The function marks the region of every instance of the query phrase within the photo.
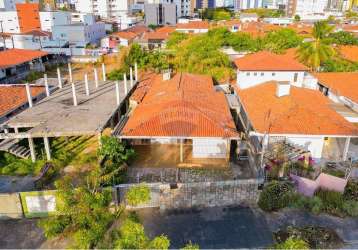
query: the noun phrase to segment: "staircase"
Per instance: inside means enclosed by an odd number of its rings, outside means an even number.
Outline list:
[[[23,146],[17,144],[18,141],[15,139],[6,139],[0,142],[0,151],[4,151],[12,154],[20,158],[29,158],[30,154],[30,150],[27,148]]]

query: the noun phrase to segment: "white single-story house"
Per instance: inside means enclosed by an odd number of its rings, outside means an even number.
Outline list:
[[[290,50],[283,54],[277,54],[267,51],[263,51],[246,55],[235,60],[234,61],[237,71],[237,84],[239,88],[243,89],[255,86],[264,82],[271,81],[288,81],[293,85],[299,87],[303,87],[315,89],[317,87],[315,79],[308,73],[309,69],[304,65],[295,59],[294,50]]]
[[[351,139],[358,137],[358,127],[349,122],[336,112],[332,107],[332,102],[318,91],[310,89],[294,86],[287,81],[271,81],[259,84],[253,84],[244,88],[234,88],[240,104],[239,111],[239,118],[245,132],[254,144],[258,151],[263,150],[272,142],[279,140],[285,140],[292,144],[309,151],[314,160],[318,161],[323,160],[345,160],[349,157],[348,153],[351,146],[352,148]]]

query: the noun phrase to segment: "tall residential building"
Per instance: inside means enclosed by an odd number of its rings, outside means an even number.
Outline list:
[[[234,8],[238,10],[252,9],[255,8],[262,8],[263,6],[263,0],[235,0],[234,4]]]
[[[196,8],[199,9],[214,8],[216,7],[216,1],[214,0],[196,0]]]
[[[191,7],[191,1],[189,0],[161,0],[160,3],[175,4],[176,4],[177,12],[177,16],[180,17],[190,16],[192,14]],[[149,0],[148,2],[150,2]]]
[[[290,0],[288,1],[287,14],[290,16],[298,15],[302,17],[308,16],[316,14],[320,14],[324,13],[327,9],[329,0]]]
[[[151,3],[149,4],[145,4],[144,6],[145,20],[145,25],[175,25],[177,22],[177,5],[173,3]]]
[[[108,19],[117,19],[124,16],[127,16],[130,11],[131,5],[135,3],[134,2],[133,0],[75,0],[75,7],[76,11],[84,13],[91,13],[100,17]]]

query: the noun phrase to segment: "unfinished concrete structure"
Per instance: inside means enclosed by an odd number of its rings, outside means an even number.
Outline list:
[[[33,138],[43,138],[47,159],[51,160],[51,152],[49,138],[54,137],[86,136],[95,135],[100,135],[105,128],[109,126],[114,127],[116,124],[127,111],[129,104],[128,97],[136,85],[129,84],[127,81],[120,82],[110,81],[103,78],[100,82],[98,79],[92,80],[85,75],[83,81],[71,82],[70,78],[68,84],[64,85],[65,80],[58,76],[58,90],[45,98],[41,101],[33,105],[31,101],[31,95],[28,91],[29,108],[16,116],[4,124],[0,126],[0,139],[9,140],[27,138],[29,144],[32,160],[35,161],[36,157]],[[102,65],[103,73],[106,66]],[[133,75],[129,78],[133,79]],[[128,86],[123,85],[128,84]]]

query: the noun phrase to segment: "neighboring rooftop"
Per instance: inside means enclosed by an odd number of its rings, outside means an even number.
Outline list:
[[[306,71],[309,69],[301,63],[296,59],[291,51],[285,54],[277,54],[267,51],[262,51],[260,52],[252,53],[240,58],[237,58],[234,62],[236,66],[239,70],[250,71]]]
[[[358,46],[352,45],[347,45],[345,46],[340,46],[338,49],[338,51],[344,59],[354,62],[358,62]]]
[[[139,35],[133,32],[127,31],[118,31],[120,32],[115,32],[110,35],[113,36],[114,36],[129,40],[136,38]]]
[[[179,23],[176,25],[176,29],[209,29],[209,23],[206,21],[190,21],[187,23]]]
[[[277,82],[271,81],[246,89],[237,91],[241,102],[255,131],[262,133],[277,134],[308,135],[353,136],[358,136],[358,128],[347,121],[331,107],[332,102],[318,91],[291,86],[289,95],[280,97],[276,97]]]
[[[44,56],[48,55],[48,53],[44,51],[31,50],[17,49],[7,49],[9,50],[1,51],[0,54],[0,59],[1,57],[0,64],[0,68],[7,68],[16,65],[31,61],[31,60],[43,57]]]
[[[156,76],[151,84],[150,88],[140,104],[136,107],[120,134],[121,137],[213,137],[228,138],[233,137],[237,138],[238,134],[225,98],[224,94],[220,92],[215,92],[212,79],[207,76],[197,75],[185,73],[179,73],[169,80],[164,81],[160,75]]]
[[[27,97],[25,86],[26,85],[0,85],[0,117],[1,117],[9,113],[28,102]],[[33,97],[35,97],[41,94],[45,91],[44,87],[38,86],[31,86],[31,93]]]
[[[318,73],[314,74],[317,78],[319,83],[329,88],[332,92],[341,96],[344,96],[348,98],[357,103],[358,103],[358,72],[329,72],[327,73]]]
[[[66,84],[63,89],[59,89],[52,94],[34,105],[33,107],[26,110],[15,116],[6,123],[9,127],[27,127],[31,129],[26,132],[28,136],[35,137],[41,137],[46,136],[50,137],[65,136],[92,135],[99,133],[104,127],[117,109],[115,85],[113,81],[101,82],[96,90],[94,81],[89,81],[90,96],[86,96],[83,82],[75,82],[78,106],[74,106],[71,88],[71,84]],[[124,86],[121,81],[120,88],[120,102],[122,103],[126,96],[124,93]]]

